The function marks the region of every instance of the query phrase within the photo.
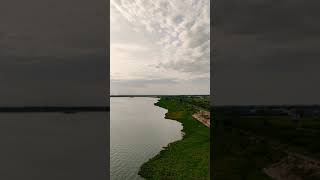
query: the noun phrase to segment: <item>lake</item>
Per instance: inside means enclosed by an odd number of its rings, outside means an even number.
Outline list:
[[[111,180],[137,180],[144,179],[137,175],[142,164],[159,153],[167,145],[172,142],[182,139],[182,124],[174,120],[164,119],[167,110],[154,105],[158,100],[157,98],[139,97],[129,98],[131,97],[112,97],[110,100],[110,126],[111,130],[110,135],[110,170]]]
[[[75,114],[55,113],[0,113],[0,141],[1,145],[0,150],[0,179],[9,180],[17,180],[21,179],[26,180],[85,180],[91,179],[98,180],[104,180],[108,179],[107,175],[108,167],[109,150],[108,146],[109,140],[108,128],[108,112],[80,112]]]

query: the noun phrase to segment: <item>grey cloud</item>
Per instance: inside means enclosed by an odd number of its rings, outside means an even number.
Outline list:
[[[184,16],[180,15],[176,15],[178,16],[174,17],[174,22],[177,24],[179,24],[183,22],[184,20]]]
[[[204,60],[190,61],[192,62],[187,61],[187,62],[182,60],[174,62],[175,61],[171,61],[167,63],[158,63],[160,64],[156,67],[168,69],[172,69],[183,72],[188,72],[194,74],[204,74],[204,72],[206,72],[210,71],[210,66],[209,62],[205,59]]]
[[[176,81],[172,79],[133,79],[129,80],[111,80],[112,83],[117,83],[130,86],[134,85],[135,86],[144,86],[144,87],[149,84],[172,84],[176,83]]]

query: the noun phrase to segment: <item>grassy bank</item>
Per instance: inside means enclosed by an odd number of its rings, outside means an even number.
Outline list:
[[[156,105],[169,110],[165,118],[176,120],[182,123],[183,127],[183,131],[185,134],[182,140],[170,144],[156,156],[144,164],[143,165],[140,170],[139,175],[147,179],[158,180],[186,180],[190,179],[199,180],[206,180],[210,179],[209,175],[210,153],[210,129],[192,118],[192,114],[196,111],[192,105],[188,102],[183,101],[183,99],[175,97],[170,97],[166,98],[161,98],[156,104]]]

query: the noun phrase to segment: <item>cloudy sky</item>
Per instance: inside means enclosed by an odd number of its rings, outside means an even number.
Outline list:
[[[93,1],[81,0],[66,0],[62,1],[46,0],[30,0],[26,1],[12,0],[2,0],[0,6],[0,106],[22,106],[39,105],[102,105],[106,103],[106,95],[109,89],[108,86],[109,79],[107,51],[107,19],[108,19],[105,0],[97,0]]]
[[[182,0],[178,1],[162,0],[111,0],[110,15],[110,21],[111,71],[110,83],[111,87],[111,94],[208,94],[210,90],[210,10],[209,0]]]
[[[242,1],[234,0],[223,1],[218,0],[216,4],[213,21],[214,41],[216,52],[213,62],[214,99],[216,104],[320,104],[320,98],[319,94],[320,90],[319,78],[320,76],[320,53],[319,49],[320,45],[320,23],[319,25],[320,12],[318,9],[320,2],[315,0],[304,1],[296,0],[281,0],[277,1],[263,0],[246,0]]]

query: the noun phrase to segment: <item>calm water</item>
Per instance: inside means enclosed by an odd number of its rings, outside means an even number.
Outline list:
[[[96,180],[107,180],[107,165],[109,150],[107,146],[109,139],[106,129],[108,121],[108,116],[107,112],[100,112],[84,113],[73,114],[55,113],[0,113],[0,179],[7,180],[85,180],[93,179]]]
[[[136,180],[143,179],[137,174],[142,164],[157,154],[166,146],[171,142],[173,142],[182,138],[182,125],[176,121],[164,119],[165,113],[168,111],[153,104],[159,99],[153,98],[145,98],[141,97],[129,98],[116,97],[110,99],[110,115],[111,119],[110,123],[111,131],[110,157],[111,162],[110,166],[111,180]]]

